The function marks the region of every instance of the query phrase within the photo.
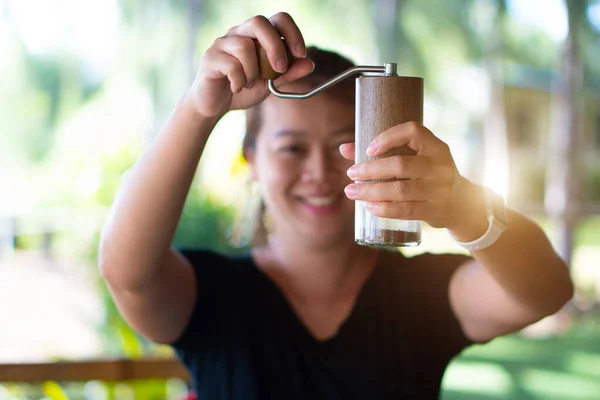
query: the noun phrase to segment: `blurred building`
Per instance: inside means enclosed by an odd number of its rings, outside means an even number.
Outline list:
[[[511,199],[518,204],[537,203],[542,204],[544,195],[544,179],[546,164],[552,161],[548,159],[548,139],[553,120],[554,97],[553,84],[556,80],[556,71],[542,70],[529,67],[512,65],[507,68],[505,78],[505,108],[510,161],[510,182],[515,182],[511,189]],[[600,159],[600,81],[596,81],[585,87],[582,100],[581,130],[580,134],[581,164],[583,175],[583,185],[582,202],[600,202],[600,164],[596,161]]]

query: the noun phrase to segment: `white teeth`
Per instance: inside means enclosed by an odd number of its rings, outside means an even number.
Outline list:
[[[309,204],[315,206],[327,206],[332,204],[336,202],[338,198],[338,196],[329,196],[325,197],[305,197],[304,200]]]

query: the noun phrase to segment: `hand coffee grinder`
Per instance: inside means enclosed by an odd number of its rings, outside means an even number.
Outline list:
[[[271,68],[264,49],[256,41],[261,76],[268,81],[269,90],[277,97],[285,99],[307,99],[352,76],[361,75],[355,79],[355,158],[356,164],[380,158],[398,155],[415,155],[415,151],[407,146],[393,149],[378,157],[367,156],[366,151],[369,144],[377,135],[394,126],[409,121],[423,122],[423,78],[397,76],[397,64],[387,62],[382,66],[357,66],[346,70],[306,93],[296,93],[284,92],[275,88],[274,80],[281,75]],[[413,220],[400,220],[377,217],[368,212],[362,201],[355,201],[355,239],[357,243],[369,246],[416,246],[420,244],[422,222]],[[382,181],[361,181],[356,184],[368,184]],[[293,59],[288,50],[288,60]]]

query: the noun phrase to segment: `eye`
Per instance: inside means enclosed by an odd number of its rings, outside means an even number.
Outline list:
[[[299,154],[303,152],[304,151],[303,147],[299,145],[293,144],[294,145],[289,145],[281,147],[279,151],[284,153],[295,154]]]

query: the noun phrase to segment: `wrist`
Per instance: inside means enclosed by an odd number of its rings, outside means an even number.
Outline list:
[[[507,228],[508,224],[506,205],[503,198],[489,189],[481,186],[469,184],[470,191],[464,188],[458,193],[466,194],[465,200],[460,203],[468,206],[462,208],[465,212],[457,214],[463,217],[458,219],[456,225],[452,226],[448,228],[449,232],[460,246],[472,252],[488,248],[496,242]]]
[[[214,126],[225,114],[222,114],[211,116],[204,115],[199,109],[197,100],[191,88],[183,96],[180,102],[179,106],[185,114],[197,122],[203,125],[210,125]]]
[[[451,223],[446,227],[450,234],[457,240],[463,242],[469,242],[477,239],[483,236],[489,228],[489,219],[486,210],[486,204],[485,193],[482,187],[472,183],[462,176],[458,185],[455,189],[456,196],[454,200],[454,206],[451,214],[453,217]]]

